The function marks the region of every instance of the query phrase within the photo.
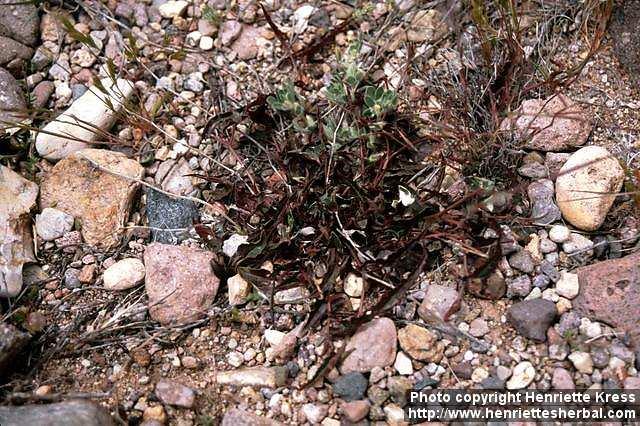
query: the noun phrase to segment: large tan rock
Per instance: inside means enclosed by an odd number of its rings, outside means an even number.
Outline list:
[[[410,355],[413,359],[429,362],[440,362],[444,353],[445,343],[438,341],[437,334],[425,328],[415,324],[410,324],[398,331],[398,340],[401,348]]]
[[[197,248],[154,243],[146,247],[144,258],[146,273],[145,287],[149,300],[149,311],[151,318],[163,324],[186,323],[200,318],[205,315],[207,310],[211,305],[216,295],[219,284],[219,278],[213,272],[211,262],[213,258],[213,253]]]
[[[41,187],[40,208],[54,207],[73,216],[81,222],[81,232],[86,243],[102,249],[110,249],[119,244],[123,226],[129,215],[132,202],[140,185],[138,181],[144,176],[144,168],[137,162],[120,153],[106,150],[86,149],[74,153],[57,164],[53,168],[43,181]]]
[[[544,151],[563,151],[575,147],[583,145],[586,141],[591,131],[592,125],[586,112],[577,104],[567,97],[561,94],[557,94],[545,99],[533,99],[522,102],[521,106],[512,116],[505,119],[501,125],[501,130],[506,131],[512,130],[518,138],[527,139],[527,148]]]
[[[34,183],[27,180],[7,167],[0,166],[0,296],[12,297],[17,295],[22,287],[22,269],[24,264],[35,261],[33,250],[31,227],[30,210],[35,205],[38,193],[38,186]]]
[[[68,109],[46,125],[38,134],[36,138],[36,148],[39,154],[46,159],[55,161],[64,158],[72,153],[89,147],[91,143],[103,139],[103,132],[109,129],[115,122],[119,112],[121,112],[127,99],[133,94],[134,86],[130,81],[118,78],[115,82],[109,78],[101,79],[102,87],[92,86],[84,94],[74,101]]]
[[[615,200],[616,193],[620,191],[624,178],[624,171],[618,161],[605,148],[594,146],[588,146],[576,151],[567,161],[560,170],[556,183],[556,198],[563,217],[574,226],[585,231],[592,231],[598,229],[603,223],[610,208]]]

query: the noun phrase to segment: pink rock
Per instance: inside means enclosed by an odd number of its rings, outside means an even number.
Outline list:
[[[624,389],[631,390],[640,390],[640,377],[627,377],[624,382]]]
[[[447,321],[448,317],[454,313],[460,308],[461,298],[459,292],[454,288],[433,284],[428,286],[423,300],[418,310],[419,316],[426,321],[435,319]]]
[[[635,350],[640,350],[640,301],[640,253],[635,253],[622,258],[604,261],[581,267],[577,269],[580,292],[577,298],[571,301],[576,312],[593,320],[601,321],[629,334]]]
[[[342,403],[341,408],[343,414],[348,421],[353,422],[358,422],[366,417],[369,412],[370,408],[370,403],[366,400],[361,400]]]
[[[242,31],[242,24],[235,20],[229,20],[225,21],[220,30],[219,39],[222,45],[226,46],[236,40]]]
[[[552,382],[552,388],[559,390],[575,390],[575,385],[572,377],[570,373],[566,369],[562,368],[555,368],[553,373]]]
[[[344,360],[341,367],[342,374],[344,374],[355,371],[363,373],[371,371],[375,367],[385,367],[393,364],[396,356],[397,335],[396,328],[392,320],[388,318],[377,318],[361,326],[351,338],[346,346],[345,353],[348,354]]]
[[[163,403],[181,407],[190,408],[194,405],[195,399],[195,392],[190,388],[182,384],[172,380],[166,379],[162,379],[157,383],[155,391],[156,395]]]
[[[250,26],[244,26],[244,27],[240,35],[235,42],[231,45],[231,49],[236,52],[240,60],[249,60],[255,58],[258,54],[258,48],[257,39],[262,36],[263,32],[262,28]]]
[[[561,94],[558,94],[546,99],[532,99],[524,101],[512,117],[509,117],[502,122],[500,128],[504,131],[513,130],[518,138],[528,139],[526,147],[532,149],[544,151],[563,151],[575,147],[583,145],[586,141],[592,129],[592,124],[586,112],[569,98]]]
[[[149,301],[149,311],[151,318],[164,324],[186,323],[202,317],[211,305],[217,293],[219,282],[211,267],[212,253],[200,249],[183,246],[177,246],[154,243],[147,247],[144,256],[146,271],[146,279],[145,286]]]

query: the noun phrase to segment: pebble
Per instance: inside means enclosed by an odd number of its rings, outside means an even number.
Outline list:
[[[551,253],[557,251],[557,244],[550,240],[551,239],[543,238],[540,242],[540,250],[542,254],[546,254]]]
[[[525,300],[529,300],[538,299],[542,297],[542,290],[538,287],[534,287],[531,291],[524,299]]]
[[[161,379],[157,384],[155,390],[156,396],[165,404],[188,408],[193,407],[195,400],[195,392],[190,388],[175,381],[168,379]]]
[[[580,333],[584,335],[588,338],[594,338],[602,335],[602,329],[601,325],[597,322],[592,322],[587,318],[583,318],[579,327]]]
[[[233,257],[236,253],[238,249],[241,245],[248,244],[248,236],[237,234],[233,234],[223,242],[223,253],[229,257]]]
[[[220,385],[248,386],[262,388],[276,388],[284,385],[287,377],[287,368],[278,366],[276,367],[256,367],[227,371],[219,371],[216,375],[216,382]]]
[[[517,303],[510,307],[507,312],[507,318],[509,322],[516,330],[521,335],[528,338],[542,342],[546,340],[546,334],[547,330],[554,321],[557,315],[557,311],[554,303],[543,299],[533,299]]]
[[[533,286],[541,291],[547,288],[550,282],[550,278],[545,275],[538,275],[533,278],[532,283]]]
[[[482,337],[490,331],[489,327],[487,323],[483,318],[477,318],[470,322],[469,332],[472,336],[477,337]]]
[[[577,370],[582,373],[591,374],[593,371],[593,363],[590,354],[585,352],[579,351],[571,353],[568,357],[569,359]]]
[[[86,284],[90,283],[93,279],[96,267],[92,264],[93,265],[85,265],[81,268],[80,273],[78,276],[79,281],[84,284]]]
[[[266,329],[264,332],[264,337],[268,344],[272,347],[277,347],[281,342],[284,337],[285,337],[286,333],[273,329]]]
[[[226,357],[227,363],[233,367],[237,368],[241,366],[244,362],[244,356],[238,352],[237,351],[233,351],[229,353],[228,353]]]
[[[356,372],[352,372],[341,376],[333,383],[333,393],[346,401],[351,401],[363,399],[368,385],[368,380],[362,373]]]
[[[592,347],[590,351],[591,356],[593,364],[597,368],[604,368],[608,365],[610,358],[608,351],[604,348],[596,347]]]
[[[328,411],[328,406],[323,404],[317,404],[307,403],[302,406],[302,411],[304,415],[309,422],[313,424],[317,424],[321,422],[327,415]]]
[[[460,308],[461,296],[459,292],[454,288],[435,284],[431,284],[426,289],[424,298],[418,310],[418,314],[423,320],[428,321],[435,319],[447,321],[450,315],[454,313]]]
[[[2,108],[0,111],[0,133],[15,126],[11,123],[19,122],[24,119],[24,113],[19,112],[27,108],[25,101],[25,97],[21,87],[13,76],[7,71],[0,67],[0,98],[2,101]],[[0,6],[1,9],[7,6]],[[2,27],[0,23],[0,32]]]
[[[565,360],[569,353],[569,346],[564,342],[560,342],[549,345],[548,351],[549,353],[549,358],[561,361]]]
[[[584,253],[587,255],[591,255],[590,250],[593,246],[593,242],[588,238],[580,234],[575,233],[571,233],[569,240],[563,243],[562,247],[564,252],[568,254],[579,253]]]
[[[474,369],[471,375],[471,380],[475,383],[480,383],[484,381],[485,379],[489,378],[489,373],[486,368],[482,367],[479,367]]]
[[[362,278],[358,276],[353,273],[349,273],[346,277],[344,281],[344,292],[351,297],[361,297],[363,290],[364,282]]]
[[[213,49],[214,45],[214,40],[212,37],[208,36],[202,36],[199,41],[199,48],[205,51],[208,51]]]
[[[235,20],[229,20],[224,22],[220,30],[218,37],[220,41],[223,46],[227,46],[237,39],[242,31],[242,24]]]
[[[523,165],[518,169],[518,173],[522,176],[534,179],[540,179],[548,177],[548,171],[546,166],[542,164],[536,162],[532,162]]]
[[[49,160],[56,161],[66,157],[75,152],[88,147],[88,143],[95,141],[100,137],[102,131],[107,131],[114,124],[119,112],[124,108],[124,104],[134,93],[134,84],[127,80],[119,79],[114,83],[110,78],[101,79],[101,84],[105,91],[94,85],[83,95],[74,101],[71,106],[54,120],[45,125],[42,132],[37,133],[35,145],[38,152],[41,156]],[[91,122],[92,126],[87,126],[83,124]]]
[[[496,369],[496,374],[499,380],[505,381],[510,377],[512,373],[511,369],[505,366],[501,365],[499,365]]]
[[[556,197],[564,218],[573,225],[581,230],[590,231],[596,230],[601,226],[616,198],[616,194],[622,187],[625,174],[624,170],[616,158],[604,148],[596,146],[587,146],[573,153],[560,170],[556,183]]]
[[[81,287],[81,283],[79,279],[80,270],[73,268],[68,268],[64,274],[64,283],[67,288],[71,289],[75,289]]]
[[[36,216],[35,226],[37,234],[45,241],[52,241],[63,236],[67,232],[72,231],[74,224],[74,217],[62,211],[48,207],[43,209],[41,213]]]
[[[526,250],[521,250],[514,254],[509,258],[509,262],[510,266],[518,270],[527,274],[534,272],[535,265],[532,256],[530,252]]]
[[[357,400],[359,401],[354,401],[342,403],[340,407],[343,414],[347,420],[351,422],[356,423],[362,420],[366,417],[369,412],[370,407],[370,403],[366,400]]]
[[[401,407],[396,404],[387,404],[383,410],[388,424],[393,425],[399,425],[404,424],[404,411]]]
[[[554,264],[549,261],[545,259],[540,265],[540,272],[550,279],[551,281],[556,282],[560,279],[560,274]]]
[[[546,225],[555,222],[561,218],[561,212],[554,200],[554,191],[553,182],[547,178],[533,182],[528,186],[527,193],[532,205],[531,212],[531,218],[537,223]]]
[[[153,229],[151,231],[151,241],[170,244],[177,244],[190,236],[188,231],[193,225],[193,223],[199,220],[199,213],[196,205],[193,201],[174,197],[170,197],[156,190],[148,189],[146,193],[147,197],[146,209],[146,213],[149,224]],[[184,231],[176,231],[179,229],[184,229]]]
[[[577,274],[564,271],[560,272],[560,278],[556,284],[555,290],[558,295],[564,297],[568,299],[572,299],[576,297],[579,293],[579,283]]]
[[[424,327],[414,324],[410,324],[398,331],[398,339],[400,347],[410,356],[415,359],[421,361],[439,363],[442,358],[445,346],[443,342],[439,341],[436,333]]]
[[[148,297],[149,313],[152,319],[165,325],[170,324],[186,323],[202,317],[213,302],[218,290],[219,280],[212,270],[211,263],[214,254],[209,251],[191,247],[153,243],[147,246],[144,255],[144,262],[146,269],[145,289]]]
[[[161,4],[158,8],[160,14],[163,18],[167,18],[171,19],[182,15],[187,7],[189,3],[184,0],[170,0],[165,3]]]
[[[554,242],[560,244],[564,243],[570,239],[571,234],[570,230],[566,226],[560,225],[553,225],[549,231],[549,239]]]
[[[531,282],[530,278],[526,275],[522,275],[512,279],[507,280],[507,297],[512,298],[520,297],[525,298],[531,291]]]
[[[145,267],[142,261],[136,258],[128,258],[120,260],[106,269],[103,275],[103,284],[106,289],[111,290],[125,290],[136,286],[142,283],[145,277]]]
[[[359,327],[355,334],[350,339],[346,346],[345,352],[349,354],[342,362],[341,370],[343,374],[354,371],[362,372],[362,373],[371,371],[375,367],[384,367],[392,365],[396,358],[397,333],[394,322],[388,318],[377,318]]]
[[[575,390],[575,384],[571,375],[566,369],[558,367],[554,369],[551,383],[553,388],[557,390]]]
[[[235,306],[239,305],[244,304],[251,293],[252,285],[244,279],[239,273],[227,279],[228,293],[228,298],[230,306]]]
[[[513,370],[511,378],[506,382],[506,388],[510,390],[525,389],[534,380],[536,372],[531,362],[527,361],[523,361],[516,365]]]
[[[526,147],[541,151],[564,151],[577,146],[584,145],[591,131],[592,125],[586,112],[581,106],[568,97],[562,94],[554,94],[546,99],[533,99],[525,100],[512,116],[505,119],[501,124],[500,128],[504,131],[513,130],[519,138],[526,140]]]
[[[394,367],[400,375],[409,375],[413,374],[413,368],[411,360],[404,352],[400,351],[397,354],[396,359],[394,363]]]

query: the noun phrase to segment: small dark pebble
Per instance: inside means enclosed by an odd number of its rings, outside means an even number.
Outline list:
[[[623,248],[622,243],[617,241],[615,237],[614,237],[610,235],[607,237],[609,249],[609,253],[608,257],[611,259],[615,259],[620,258],[623,256],[623,251],[622,253]]]
[[[492,376],[491,376],[481,381],[481,385],[483,389],[494,390],[503,390],[505,387],[505,382],[496,377]]]
[[[297,376],[300,370],[299,365],[294,361],[291,361],[287,362],[285,367],[288,375],[289,377],[294,378]]]
[[[433,386],[437,385],[440,381],[430,378],[425,378],[420,380],[414,385],[413,390],[418,391],[422,390],[425,388],[429,386]]]
[[[346,401],[350,401],[363,399],[365,393],[368,385],[368,380],[364,375],[358,372],[352,372],[339,377],[333,384],[333,392]]]
[[[532,282],[533,286],[541,289],[542,290],[546,289],[549,286],[550,280],[546,275],[538,275],[533,278]]]
[[[81,287],[81,284],[78,277],[80,272],[78,269],[69,268],[65,271],[64,278],[64,283],[67,288],[71,289],[75,289]]]
[[[593,248],[594,257],[598,259],[603,259],[608,251],[608,245],[609,247],[608,241],[606,237],[601,235],[596,235],[593,240],[594,245]]]
[[[194,202],[188,200],[172,198],[154,190],[148,190],[147,195],[146,214],[151,228],[172,229],[180,229],[191,228],[193,224],[199,217],[198,209]],[[168,244],[177,244],[189,236],[188,231],[164,231],[152,229],[152,241]]]
[[[560,279],[560,275],[556,267],[551,263],[545,260],[541,262],[540,267],[540,272],[549,278],[551,281],[556,282]]]
[[[607,366],[610,358],[608,352],[605,348],[597,347],[593,347],[590,352],[593,364],[596,368],[603,368]]]

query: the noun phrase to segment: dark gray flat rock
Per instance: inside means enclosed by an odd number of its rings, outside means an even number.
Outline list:
[[[150,227],[155,228],[167,229],[167,231],[155,230],[151,230],[151,242],[158,242],[166,244],[178,244],[188,237],[188,231],[171,231],[177,229],[191,228],[195,220],[199,220],[199,213],[195,203],[188,200],[173,198],[154,190],[147,190],[147,197],[146,212]]]

